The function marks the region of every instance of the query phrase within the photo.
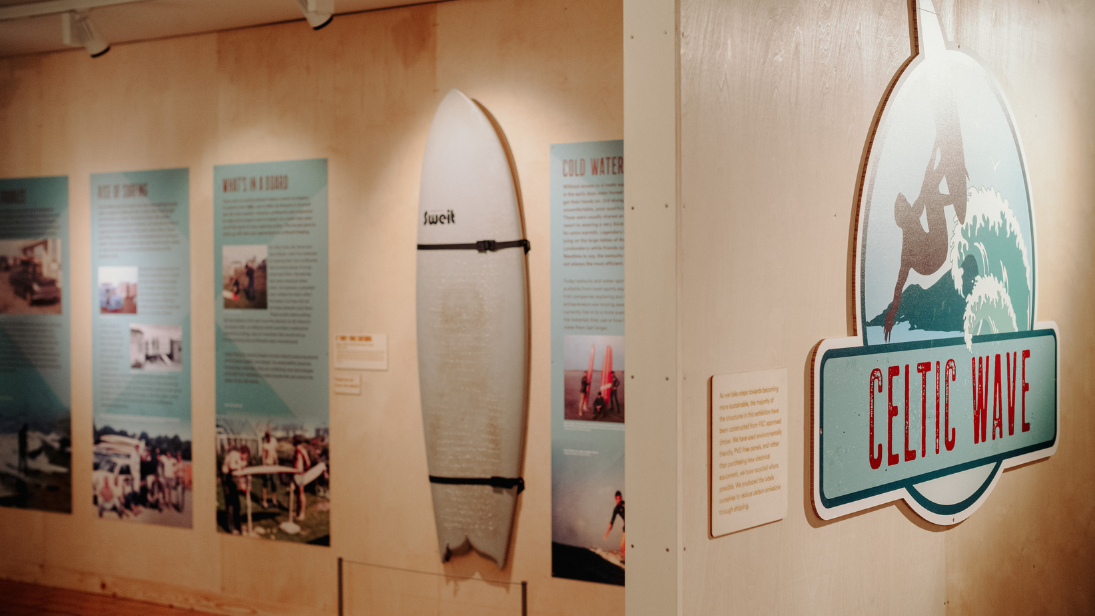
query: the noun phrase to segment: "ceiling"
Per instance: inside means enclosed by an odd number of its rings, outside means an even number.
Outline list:
[[[54,11],[86,7],[101,38],[112,44],[232,29],[301,19],[304,28],[303,15],[295,0],[0,0],[0,57],[39,53],[71,48],[62,43],[60,12],[43,15],[5,19],[15,13]],[[335,14],[355,12],[421,3],[425,0],[334,0]]]

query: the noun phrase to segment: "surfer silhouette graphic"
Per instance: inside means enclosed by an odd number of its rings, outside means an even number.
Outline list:
[[[903,291],[911,269],[926,276],[935,272],[947,262],[949,241],[944,207],[948,205],[954,206],[959,223],[965,223],[967,173],[960,139],[948,144],[937,141],[927,168],[919,196],[911,205],[904,194],[899,194],[894,207],[895,221],[902,231],[902,244],[901,259],[893,300],[886,316],[884,328],[885,340],[889,341],[902,296]],[[927,219],[926,231],[921,222],[921,216]],[[943,192],[940,187],[944,185],[948,192]]]
[[[936,135],[924,174],[919,194],[911,204],[903,193],[898,194],[894,207],[894,219],[902,234],[901,258],[892,302],[886,314],[884,326],[884,340],[889,342],[906,283],[911,270],[926,276],[933,274],[946,264],[949,250],[948,226],[944,207],[952,205],[959,224],[965,224],[968,174],[956,105],[949,89],[940,85],[945,67],[939,65],[933,73],[932,103]],[[925,32],[922,50],[929,62],[946,51],[946,44],[940,31]]]

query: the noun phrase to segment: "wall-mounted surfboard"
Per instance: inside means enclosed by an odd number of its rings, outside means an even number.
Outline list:
[[[474,548],[505,568],[518,495],[524,486],[521,475],[527,415],[529,368],[529,310],[525,239],[517,185],[502,136],[482,107],[455,89],[447,94],[436,111],[427,140],[422,171],[418,219],[417,288],[417,339],[421,400],[429,475],[440,551],[443,561]]]

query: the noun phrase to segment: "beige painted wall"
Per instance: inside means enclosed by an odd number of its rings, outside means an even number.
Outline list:
[[[1095,608],[1095,423],[1091,373],[1095,366],[1095,198],[1095,5],[1080,1],[936,2],[948,37],[977,52],[997,75],[1011,103],[1023,139],[1033,185],[1039,256],[1039,320],[1056,320],[1062,333],[1061,440],[1054,458],[1006,472],[987,502],[972,518],[948,531],[922,523],[906,506],[889,505],[830,523],[816,518],[810,499],[807,381],[810,349],[822,338],[852,336],[848,264],[857,173],[871,119],[888,82],[910,52],[906,2],[881,0],[785,1],[681,0],[681,61],[680,348],[683,401],[683,613],[693,615],[720,613],[1091,613]],[[786,367],[790,382],[789,508],[784,521],[717,539],[708,538],[707,487],[707,381],[713,374]]]
[[[302,22],[120,46],[99,60],[77,51],[0,60],[0,177],[70,176],[74,499],[72,516],[0,509],[0,577],[102,591],[217,611],[248,610],[282,614],[332,613],[336,608],[336,557],[423,572],[528,583],[532,614],[622,613],[624,589],[550,578],[549,278],[549,144],[622,138],[622,6],[619,0],[564,2],[548,0],[465,0],[340,17],[316,34]],[[228,537],[215,530],[212,170],[216,164],[324,157],[329,161],[330,331],[388,333],[391,369],[365,373],[361,397],[332,396],[332,547],[328,549]],[[504,129],[516,159],[532,251],[530,257],[533,350],[530,417],[525,476],[528,487],[521,498],[510,564],[504,572],[475,554],[440,564],[429,492],[417,388],[414,310],[415,219],[421,158],[432,113],[449,88],[457,88],[486,105]],[[91,505],[91,406],[89,173],[177,167],[190,167],[195,529],[187,531],[97,519]],[[521,588],[346,564],[348,613],[519,614]]]

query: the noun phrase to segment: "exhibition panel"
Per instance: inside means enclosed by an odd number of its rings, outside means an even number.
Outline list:
[[[185,168],[153,171],[92,174],[90,190],[90,233],[91,237],[93,426],[92,501],[100,517],[190,528],[193,520],[191,426],[189,171]]]
[[[69,189],[67,176],[0,180],[0,323],[0,502],[0,506],[60,512],[72,512],[71,457],[70,313],[69,256]]]
[[[218,529],[229,534],[330,546],[330,500],[328,344],[327,225],[328,201],[327,160],[317,160],[221,165],[214,168],[214,312],[216,316],[216,357]]]
[[[622,140],[555,145],[551,146],[552,356],[552,574],[556,577],[624,585],[626,559],[624,479],[625,367],[624,320],[624,161]]]

